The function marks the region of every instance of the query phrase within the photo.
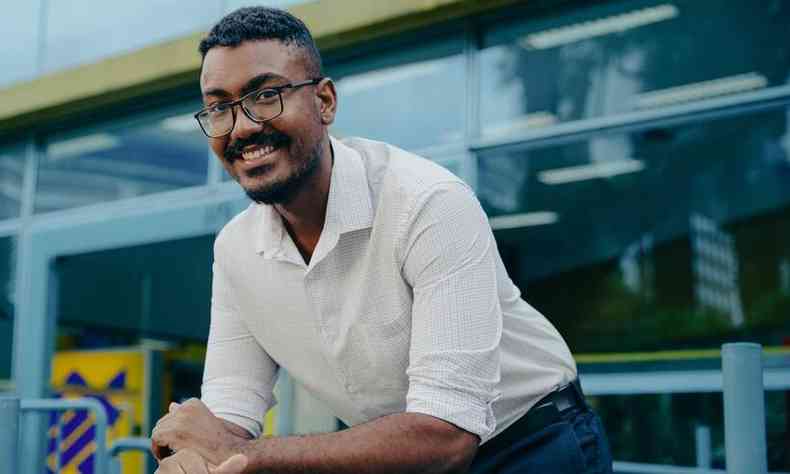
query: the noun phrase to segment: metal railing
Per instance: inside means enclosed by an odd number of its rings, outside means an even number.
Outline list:
[[[722,364],[727,474],[767,474],[767,466],[762,349],[760,345],[749,343],[734,343],[722,345]],[[96,400],[87,398],[75,400],[53,399],[39,399],[21,400],[13,396],[0,398],[0,474],[17,474],[19,447],[19,422],[21,414],[26,411],[45,411],[88,410],[95,416],[96,436],[94,456],[94,472],[98,474],[116,474],[120,472],[120,462],[116,457],[121,451],[134,450],[147,452],[150,445],[149,438],[124,438],[115,441],[108,450],[106,444],[107,416],[103,406]],[[726,472],[702,467],[685,467],[616,461],[615,472],[623,474],[711,474]]]
[[[150,454],[151,440],[150,438],[140,437],[126,437],[117,439],[110,445],[109,450],[110,461],[109,474],[121,474],[122,468],[119,455],[121,452],[132,451],[137,451]]]

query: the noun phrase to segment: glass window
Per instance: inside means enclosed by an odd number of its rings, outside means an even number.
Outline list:
[[[697,467],[699,462],[705,462],[710,469],[726,469],[724,430],[724,416],[723,397],[721,393],[675,393],[668,394],[588,397],[591,404],[600,415],[610,442],[613,458],[618,461],[691,467]],[[786,471],[790,466],[786,444],[788,433],[788,410],[787,399],[789,392],[769,391],[765,397],[768,462],[768,472]]]
[[[15,303],[16,261],[16,237],[1,237],[0,242],[0,379],[10,379],[11,374],[13,343]]]
[[[24,180],[25,160],[26,151],[24,146],[11,146],[7,147],[0,147],[0,219],[13,218],[20,216],[21,201],[23,193],[22,189]]]
[[[462,40],[454,41],[432,42],[410,50],[399,50],[397,55],[382,56],[372,59],[328,67],[328,73],[336,80],[338,96],[338,111],[332,132],[338,136],[356,136],[385,141],[402,148],[412,150],[463,141],[465,119],[465,65]]]
[[[91,62],[185,35],[209,27],[221,10],[221,1],[185,2],[177,0],[148,0],[132,2],[98,2],[91,0],[51,0],[47,2],[46,47],[43,71],[48,72]]]
[[[58,312],[58,325],[77,340],[72,346],[86,348],[136,344],[141,337],[178,341],[204,341],[208,335],[213,235],[208,235],[159,243],[59,257],[55,266],[59,281]]]
[[[6,45],[0,51],[0,87],[7,86],[12,83],[33,78],[37,72],[38,48],[40,36],[39,31],[40,4],[42,0],[33,0],[22,2],[3,2],[3,26],[0,30],[0,44]],[[24,52],[20,55],[20,49],[24,44]]]
[[[557,324],[575,352],[645,350],[687,346],[716,348],[729,337],[756,339],[766,345],[781,345],[788,328],[790,302],[790,111],[777,110],[675,127],[624,134],[601,135],[578,143],[516,152],[482,153],[478,158],[478,194],[490,216],[506,266],[528,300]]]
[[[126,198],[206,183],[208,158],[206,139],[192,116],[193,111],[201,107],[194,103],[189,111],[140,119],[126,126],[119,125],[54,138],[47,143],[40,161],[35,202],[36,213]]]
[[[497,28],[486,35],[481,56],[481,110],[482,136],[492,139],[501,138],[529,129],[566,121],[631,111],[645,110],[784,84],[790,79],[790,48],[786,40],[787,26],[790,22],[790,3],[777,1],[755,2],[748,0],[719,1],[715,0],[644,0],[612,2],[575,10],[561,17],[541,18]]]

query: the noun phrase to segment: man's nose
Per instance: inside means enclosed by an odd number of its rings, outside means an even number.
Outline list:
[[[239,104],[236,106],[234,126],[231,131],[231,142],[237,139],[244,139],[255,133],[259,132],[262,128],[262,124],[253,121],[246,115]]]

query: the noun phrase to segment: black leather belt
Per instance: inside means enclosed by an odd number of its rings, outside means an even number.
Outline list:
[[[562,414],[574,408],[586,408],[586,402],[578,379],[574,379],[571,383],[546,395],[524,415],[502,432],[479,448],[475,458],[482,458],[494,455],[501,450],[505,449],[516,441],[527,437],[549,426],[562,420]]]

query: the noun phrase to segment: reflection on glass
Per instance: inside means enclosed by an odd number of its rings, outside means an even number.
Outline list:
[[[185,340],[204,341],[208,333],[212,251],[213,235],[62,257],[58,258],[55,267],[59,279],[58,324],[75,338],[70,347],[90,348],[137,344],[140,337],[179,341]]]
[[[0,219],[19,217],[20,212],[22,193],[23,180],[25,165],[25,149],[21,146],[4,148],[0,146]]]
[[[766,345],[781,345],[790,325],[790,174],[790,127],[785,108],[772,111],[671,128],[624,134],[605,134],[586,141],[540,149],[482,154],[478,158],[478,194],[491,219],[504,260],[513,278],[530,300],[559,326],[575,352],[646,350],[688,347],[717,347],[727,339],[741,337],[755,338]]]
[[[13,334],[15,307],[16,237],[1,237],[0,242],[0,380],[9,379],[11,375],[11,371],[13,344]]]
[[[37,72],[37,54],[39,39],[39,13],[42,0],[32,0],[21,2],[3,2],[3,25],[0,29],[0,44],[7,45],[0,50],[0,87],[4,87],[16,82],[33,78]],[[20,54],[19,46],[24,45],[24,53]]]
[[[120,199],[190,186],[205,184],[207,177],[207,144],[190,113],[186,113],[149,121],[128,127],[91,132],[52,140],[46,145],[46,152],[40,161],[35,201],[35,212],[43,212]]]
[[[736,0],[722,3],[715,0],[679,0],[670,2],[644,0],[614,2],[576,10],[562,18],[538,19],[497,27],[486,36],[481,54],[481,119],[483,136],[491,139],[502,138],[555,123],[611,114],[662,107],[785,84],[790,77],[790,47],[784,39],[790,19],[790,5],[786,2],[754,2],[747,0]]]
[[[588,397],[600,416],[606,428],[614,459],[627,462],[670,465],[690,468],[701,465],[709,469],[726,469],[724,430],[724,415],[723,398],[721,393],[676,393],[672,394]],[[786,442],[789,432],[787,422],[789,413],[787,400],[790,392],[770,391],[766,393],[766,415],[768,467],[769,472],[786,471],[790,468],[790,454],[787,450]]]
[[[414,150],[436,145],[460,142],[463,138],[465,107],[465,76],[464,59],[461,53],[462,46],[460,42],[452,45],[437,45],[435,52],[420,50],[419,57],[405,59],[395,65],[390,64],[371,66],[365,69],[336,74],[330,71],[335,76],[338,94],[338,111],[332,132],[338,136],[356,136],[385,141],[405,149]],[[412,57],[419,52],[409,52]],[[394,56],[389,62],[397,62]]]
[[[220,0],[196,2],[185,2],[177,0],[149,0],[130,2],[98,2],[91,0],[47,0],[46,39],[44,61],[44,71],[49,72],[96,61],[110,56],[127,52],[208,28],[221,11]]]

